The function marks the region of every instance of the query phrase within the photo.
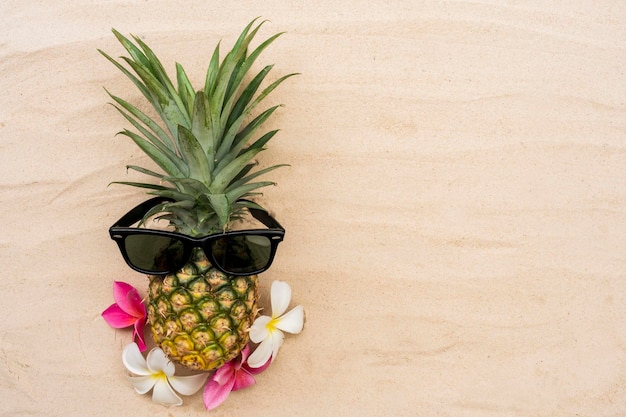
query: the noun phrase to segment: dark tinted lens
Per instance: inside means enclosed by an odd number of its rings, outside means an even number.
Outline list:
[[[219,267],[226,271],[234,273],[249,273],[259,271],[265,269],[270,261],[272,248],[271,241],[269,237],[261,235],[241,235],[239,236],[227,236],[216,240],[211,243],[211,248],[215,261]]]
[[[184,246],[181,241],[170,237],[145,234],[135,234],[126,237],[124,243],[129,262],[139,269],[156,273],[170,271],[177,269],[184,263]]]

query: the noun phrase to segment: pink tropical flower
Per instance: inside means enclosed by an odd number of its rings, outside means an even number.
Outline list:
[[[252,374],[257,374],[265,370],[271,364],[271,357],[263,366],[256,368],[252,368],[248,366],[247,359],[250,353],[250,349],[247,345],[237,358],[228,362],[218,369],[211,377],[205,386],[203,398],[206,409],[211,410],[215,408],[225,401],[231,391],[236,391],[251,386],[256,382]]]
[[[115,303],[102,312],[102,316],[107,323],[112,327],[117,328],[122,328],[134,326],[133,339],[136,338],[140,351],[145,351],[146,347],[143,334],[146,321],[146,309],[137,290],[129,284],[123,282],[115,281],[113,285],[113,291]]]

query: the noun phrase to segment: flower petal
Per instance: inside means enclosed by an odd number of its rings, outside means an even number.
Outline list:
[[[284,335],[280,330],[276,330],[270,335],[272,336],[271,341],[272,339],[272,346],[273,352],[272,350],[271,358],[276,359],[278,352],[284,341]]]
[[[136,321],[134,327],[133,338],[136,338],[139,349],[142,352],[146,350],[146,345],[144,337],[144,330],[146,322],[146,317],[143,318]]]
[[[246,388],[250,386],[255,384],[256,382],[253,376],[249,372],[244,369],[240,369],[235,373],[234,384],[231,391],[235,391]]]
[[[129,343],[124,349],[122,355],[122,359],[125,366],[131,373],[142,376],[148,376],[153,373],[148,369],[146,361],[141,353],[137,344],[135,343]]]
[[[144,307],[138,292],[134,287],[127,283],[118,281],[115,281],[113,285],[114,299],[121,309],[127,313],[135,317],[141,317],[145,315],[145,307]]]
[[[113,304],[105,310],[101,314],[104,319],[111,327],[116,328],[124,328],[133,325],[137,320],[137,318],[123,311],[117,304]]]
[[[259,368],[265,364],[271,357],[273,352],[272,337],[270,336],[259,344],[255,350],[248,358],[247,363],[249,367],[254,368]]]
[[[146,315],[146,308],[137,290],[133,289],[133,291],[129,292],[127,298],[128,302],[128,306],[120,306],[123,308],[127,308],[128,313],[138,318],[145,317]]]
[[[247,363],[243,365],[243,369],[244,369],[250,373],[251,375],[255,375],[260,373],[266,370],[272,362],[272,358],[270,355],[270,357],[264,364],[257,368],[253,368]]]
[[[211,410],[217,407],[226,400],[231,391],[235,381],[235,378],[231,378],[223,385],[220,384],[212,378],[211,378],[206,385],[204,390],[203,397],[204,404],[207,410]]]
[[[242,350],[240,354],[240,356],[241,360],[239,364],[240,366],[244,364],[245,364],[247,359],[250,354],[250,346],[247,344]]]
[[[126,377],[132,384],[136,392],[140,394],[145,394],[152,389],[156,382],[156,378],[151,375],[146,376],[135,376],[137,377],[130,376]]]
[[[135,288],[133,286],[125,282],[119,281],[113,281],[113,295],[116,303],[122,302],[126,299],[127,295],[130,291]]]
[[[177,406],[182,405],[183,401],[175,392],[170,385],[165,377],[158,377],[153,389],[152,401],[164,405],[173,405]]]
[[[230,380],[234,378],[235,370],[235,363],[236,359],[235,359],[228,362],[221,367],[216,370],[211,379],[221,385],[226,385]]]
[[[164,374],[169,377],[174,375],[175,369],[175,365],[168,359],[163,351],[159,348],[154,348],[147,354],[147,366],[149,370],[153,373],[157,373],[162,370]]]
[[[267,329],[267,325],[272,319],[268,316],[261,316],[256,318],[251,327],[249,333],[250,339],[255,343],[259,343],[268,338],[270,332],[268,328]]]
[[[186,395],[192,395],[198,391],[202,387],[206,381],[209,373],[202,373],[194,375],[186,376],[172,376],[168,378],[168,380],[174,390],[181,394]]]
[[[271,286],[271,295],[272,317],[274,318],[278,317],[283,314],[286,310],[291,300],[291,288],[288,283],[282,281],[274,280]]]
[[[279,329],[286,332],[293,334],[297,334],[301,332],[303,327],[304,321],[304,312],[303,307],[299,305],[287,313],[279,319],[275,321],[275,326]]]

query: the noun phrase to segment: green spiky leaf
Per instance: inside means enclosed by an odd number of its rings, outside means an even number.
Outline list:
[[[154,145],[160,149],[164,148],[168,148],[170,151],[175,152],[175,145],[165,131],[156,123],[133,105],[118,97],[110,94],[112,99],[120,105],[118,106],[114,105],[115,108],[138,130]]]
[[[219,219],[222,225],[227,225],[229,222],[229,218],[231,213],[231,209],[228,198],[225,194],[211,194],[207,196]]]
[[[118,134],[121,134],[130,137],[159,167],[169,174],[176,176],[186,176],[188,169],[187,165],[182,165],[185,161],[179,160],[175,163],[160,149],[139,135],[126,129]]]
[[[155,177],[161,179],[162,181],[164,177],[163,174],[158,173],[139,166],[133,165],[128,165],[125,167],[129,170],[133,170],[141,173],[147,175]]]
[[[158,184],[122,181],[117,183],[146,189],[151,194],[171,198],[174,202],[161,204],[149,213],[167,220],[180,232],[196,235],[227,228],[232,220],[241,215],[245,205],[238,200],[256,195],[259,189],[275,184],[271,181],[257,179],[284,164],[252,171],[257,164],[252,160],[262,151],[279,130],[259,131],[281,105],[273,105],[257,113],[257,108],[275,88],[294,74],[285,75],[262,87],[274,65],[267,65],[251,76],[251,71],[260,56],[282,33],[271,35],[253,48],[252,43],[264,22],[254,18],[243,30],[231,48],[220,62],[220,43],[216,44],[210,59],[203,88],[196,90],[182,65],[175,63],[175,86],[154,50],[138,36],[127,37],[114,30],[114,35],[129,55],[116,60],[102,51],[98,51],[128,78],[148,101],[152,108],[147,111],[109,92],[115,107],[135,131],[124,129],[119,134],[130,138],[164,173],[130,164],[128,169],[158,180]]]
[[[181,64],[176,63],[176,69],[178,88],[178,93],[180,97],[182,102],[185,107],[187,114],[193,114],[193,109],[194,99],[195,95],[193,87],[185,71]]]
[[[189,167],[189,176],[202,182],[208,185],[211,183],[211,174],[206,155],[202,147],[194,135],[188,129],[181,125],[178,125],[179,133],[178,133],[181,155],[187,163]]]
[[[211,191],[215,193],[222,193],[226,187],[237,175],[257,154],[264,149],[249,149],[231,162],[218,172],[210,186]]]

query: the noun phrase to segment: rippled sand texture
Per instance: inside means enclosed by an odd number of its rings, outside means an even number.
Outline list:
[[[129,164],[150,165],[138,149],[117,131],[129,126],[111,106],[103,86],[139,105],[141,94],[95,50],[100,47],[115,56],[123,54],[109,28],[139,35],[154,48],[172,74],[175,60],[182,63],[197,86],[201,84],[214,44],[223,38],[224,51],[248,21],[259,15],[270,19],[261,33],[288,32],[268,50],[260,64],[275,63],[273,78],[292,72],[303,73],[285,83],[269,101],[287,104],[267,127],[282,129],[259,162],[291,164],[271,175],[278,184],[261,198],[288,230],[273,267],[260,278],[265,295],[273,279],[287,280],[293,287],[293,303],[304,305],[308,319],[303,334],[287,338],[279,357],[253,388],[235,393],[211,415],[230,416],[618,417],[626,415],[626,9],[624,1],[391,1],[310,2],[92,1],[37,2],[8,0],[0,5],[0,258],[3,268],[0,296],[0,416],[141,416],[205,415],[201,393],[186,398],[182,409],[168,410],[135,393],[126,380],[120,352],[131,337],[130,331],[110,329],[99,314],[112,303],[112,282],[120,279],[146,291],[147,278],[128,270],[107,233],[110,224],[144,197],[140,190],[109,185],[111,181],[140,179],[123,168]]]

